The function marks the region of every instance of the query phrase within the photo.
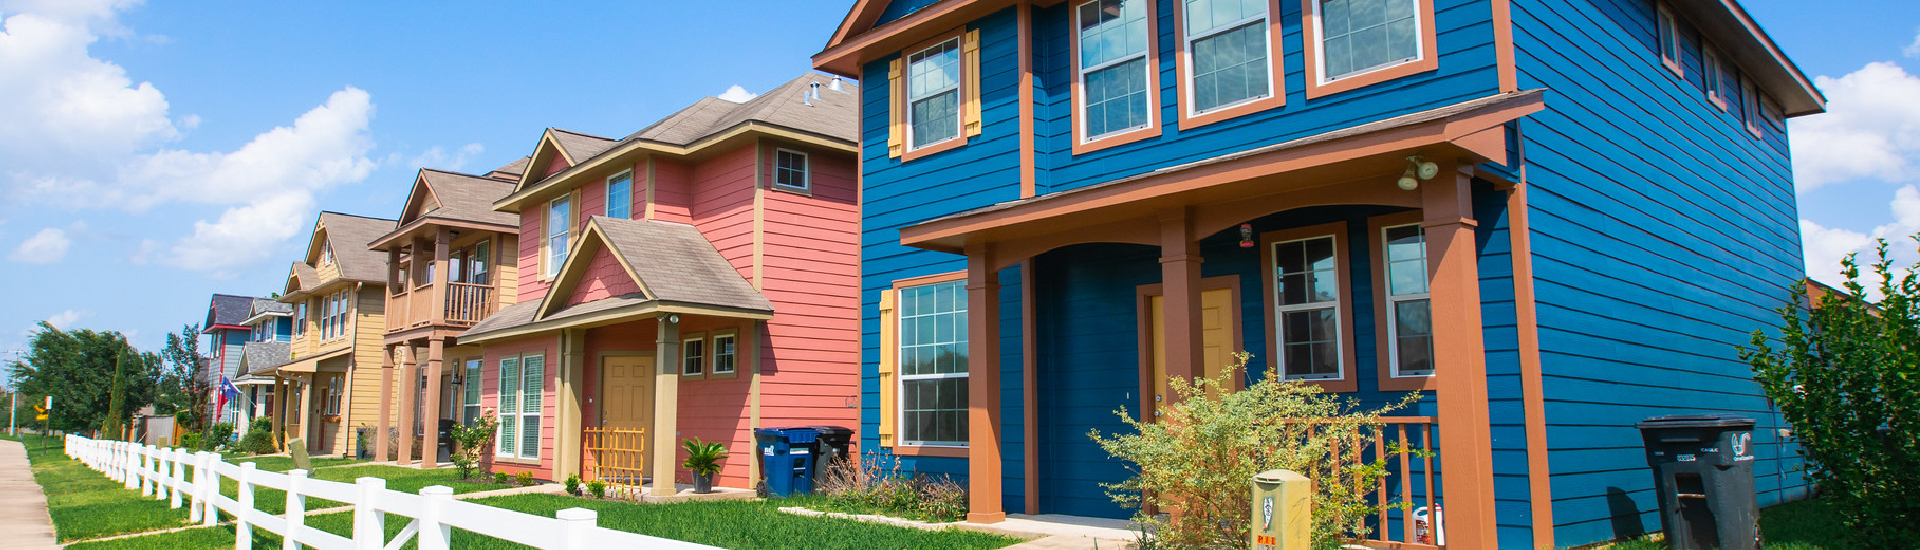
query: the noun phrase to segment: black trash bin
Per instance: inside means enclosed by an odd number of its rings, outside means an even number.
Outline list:
[[[437,437],[437,462],[442,464],[450,462],[451,452],[453,447],[452,434],[452,429],[459,422],[449,419],[441,419],[438,424]]]
[[[853,429],[836,426],[808,426],[817,432],[817,442],[814,461],[813,486],[818,488],[826,478],[831,467],[849,461],[850,449],[854,433]]]
[[[1654,471],[1661,515],[1666,539],[1673,550],[1754,550],[1760,547],[1757,504],[1753,472],[1752,419],[1738,415],[1708,414],[1704,415],[1675,415],[1650,418],[1637,424],[1642,434],[1649,464]]]

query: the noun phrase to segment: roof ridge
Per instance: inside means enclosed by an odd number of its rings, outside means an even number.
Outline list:
[[[379,221],[394,222],[398,220],[363,215],[353,214],[329,210],[321,210],[319,214],[324,215],[330,214],[348,217]]]
[[[549,127],[548,130],[558,132],[566,133],[584,137],[599,139],[609,141],[619,141],[617,139],[576,131],[555,127]]]

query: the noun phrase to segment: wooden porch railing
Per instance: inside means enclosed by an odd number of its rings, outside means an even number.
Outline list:
[[[410,293],[403,288],[390,293],[386,311],[389,321],[387,325],[388,332],[396,332],[410,327],[412,314]]]
[[[1357,446],[1333,449],[1332,454],[1337,462],[1347,465],[1364,464],[1385,457],[1386,472],[1367,499],[1374,505],[1410,504],[1410,506],[1383,506],[1377,516],[1367,519],[1368,533],[1354,537],[1356,542],[1369,547],[1393,550],[1436,550],[1444,548],[1444,526],[1434,524],[1439,471],[1436,464],[1439,454],[1437,416],[1382,416],[1378,427],[1371,430]],[[1444,520],[1444,512],[1438,518]]]
[[[446,310],[446,320],[449,324],[465,326],[470,326],[485,318],[493,312],[495,304],[493,287],[488,285],[469,283],[449,282],[447,287]]]
[[[583,447],[585,463],[583,481],[600,480],[608,485],[608,494],[632,498],[641,495],[648,468],[645,452],[647,438],[645,429],[633,429],[589,427],[583,430]]]
[[[414,288],[410,295],[410,303],[408,307],[407,323],[403,326],[412,327],[425,326],[431,322],[431,300],[432,296],[431,285],[423,285]]]

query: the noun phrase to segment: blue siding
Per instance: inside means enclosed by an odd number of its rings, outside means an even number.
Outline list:
[[[1757,418],[1757,481],[1762,505],[1804,497],[1806,486],[1790,444],[1778,441],[1772,429],[1783,425],[1734,352],[1750,331],[1766,325],[1785,298],[1785,287],[1803,276],[1793,192],[1784,138],[1769,128],[1761,140],[1749,135],[1734,116],[1708,103],[1701,80],[1699,34],[1682,28],[1684,80],[1659,64],[1652,5],[1644,0],[1518,0],[1513,4],[1521,88],[1550,87],[1547,110],[1521,123],[1530,184],[1531,215],[1557,543],[1574,546],[1659,529],[1651,480],[1633,422],[1658,414],[1713,411],[1741,413]]]

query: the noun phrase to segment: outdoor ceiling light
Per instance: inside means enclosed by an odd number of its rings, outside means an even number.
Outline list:
[[[1417,189],[1420,181],[1430,180],[1437,176],[1439,169],[1436,163],[1425,161],[1422,155],[1407,156],[1409,164],[1397,184],[1400,189],[1410,191]]]

